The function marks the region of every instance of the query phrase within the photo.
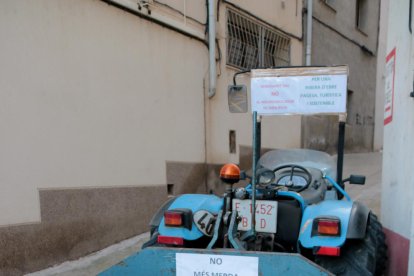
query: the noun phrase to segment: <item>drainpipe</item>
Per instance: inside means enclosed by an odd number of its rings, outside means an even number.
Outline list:
[[[208,97],[210,98],[214,97],[214,96],[216,92],[216,71],[215,50],[216,30],[215,21],[215,0],[208,0],[208,8],[209,18],[208,22],[209,26],[209,30],[208,34],[209,40],[209,88]]]
[[[307,0],[307,25],[306,44],[306,61],[305,65],[308,66],[312,65],[311,64],[311,53],[312,33],[312,25],[313,7],[312,9],[313,0]]]

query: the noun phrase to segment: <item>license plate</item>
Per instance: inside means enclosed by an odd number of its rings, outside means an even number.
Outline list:
[[[256,228],[255,226],[257,232],[276,233],[277,219],[277,201],[256,200]],[[251,229],[251,221],[252,205],[251,200],[247,200],[233,199],[233,210],[236,210],[241,220],[238,225],[238,230],[243,231],[247,231]]]

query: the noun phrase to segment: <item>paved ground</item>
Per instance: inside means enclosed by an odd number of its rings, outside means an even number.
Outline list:
[[[343,177],[346,178],[351,174],[358,174],[366,176],[366,185],[346,185],[346,190],[350,195],[353,200],[363,202],[380,218],[381,204],[381,190],[382,168],[382,153],[378,152],[372,153],[346,154],[344,161],[344,172]]]
[[[75,261],[66,262],[62,264],[37,272],[28,275],[33,276],[48,276],[52,275],[67,276],[77,275],[78,276],[84,276],[95,275],[120,262],[128,256],[139,250],[144,242],[149,239],[149,234],[145,233],[111,246],[93,254],[87,256]],[[347,185],[346,189],[353,199],[364,203],[380,217],[381,181],[382,153],[377,152],[371,153],[349,154],[345,155],[344,164],[344,178],[346,178],[351,174],[358,174],[367,176],[366,184],[362,186],[358,185]]]

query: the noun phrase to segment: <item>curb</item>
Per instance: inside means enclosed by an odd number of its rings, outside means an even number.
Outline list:
[[[83,276],[96,275],[114,265],[120,262],[127,257],[136,252],[140,251],[142,244],[149,239],[149,232],[147,232],[123,241],[86,256],[73,261],[68,261],[43,270],[27,274],[27,276],[49,276],[53,275],[66,276],[72,275]]]

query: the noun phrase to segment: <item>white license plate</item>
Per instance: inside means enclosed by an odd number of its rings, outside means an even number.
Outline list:
[[[255,226],[257,232],[276,233],[277,221],[277,201],[256,200],[256,228]],[[242,218],[238,225],[238,230],[243,231],[247,231],[251,229],[251,221],[252,205],[251,200],[247,200],[233,199],[233,204],[232,208],[238,212],[238,215]]]

